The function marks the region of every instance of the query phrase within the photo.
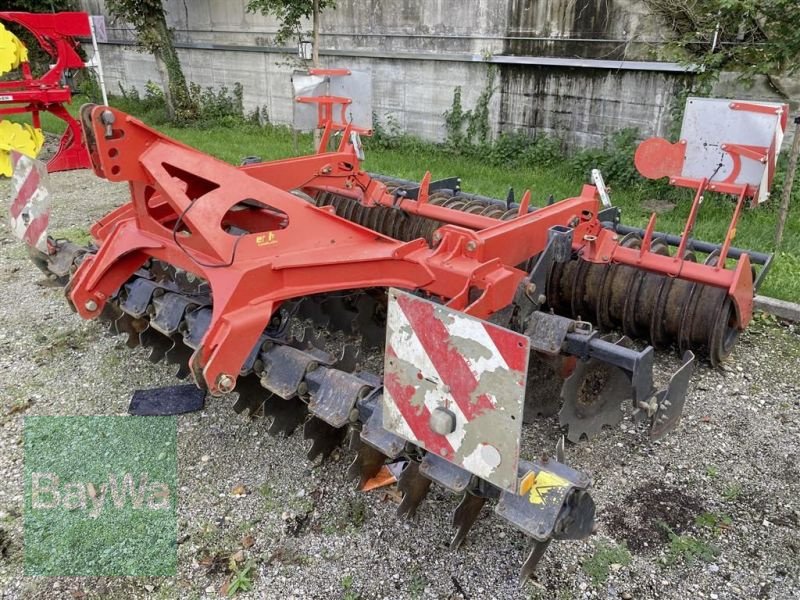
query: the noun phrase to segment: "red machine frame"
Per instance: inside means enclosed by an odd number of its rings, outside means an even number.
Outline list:
[[[60,84],[65,69],[84,68],[84,63],[76,50],[77,44],[72,37],[91,37],[91,28],[88,14],[80,12],[67,12],[48,14],[37,14],[21,12],[0,12],[0,20],[17,23],[30,31],[45,51],[55,59],[55,64],[40,78],[33,78],[29,63],[23,63],[21,67],[23,79],[10,81],[0,81],[0,104],[13,104],[18,106],[0,107],[0,115],[31,112],[34,127],[41,128],[40,111],[48,111],[67,123],[67,128],[62,137],[58,150],[48,163],[48,172],[87,168],[91,166],[87,150],[82,138],[80,124],[63,105],[71,101],[71,92],[68,86]]]
[[[450,307],[483,319],[511,304],[526,273],[514,267],[545,249],[549,228],[562,225],[573,229],[573,248],[587,261],[623,264],[728,290],[736,307],[737,327],[743,329],[751,319],[753,279],[746,254],[732,271],[724,268],[724,259],[715,267],[650,252],[648,234],[639,250],[620,246],[617,234],[603,227],[597,216],[601,206],[594,186],[585,185],[580,195],[528,213],[529,193],[522,201],[517,218],[502,222],[491,218],[447,209],[428,202],[430,175],[426,174],[416,200],[398,198],[388,193],[385,186],[362,171],[346,127],[338,151],[236,168],[170,139],[118,110],[97,106],[85,106],[82,115],[96,175],[112,180],[130,182],[131,200],[98,222],[90,232],[101,244],[97,254],[87,254],[70,283],[67,296],[82,318],[98,317],[109,298],[152,256],[208,280],[214,298],[211,324],[190,362],[196,381],[215,394],[232,391],[243,363],[280,303],[291,298],[332,291],[372,287],[394,287],[423,290],[446,301]],[[317,207],[289,192],[326,190],[357,199],[365,206],[384,205],[445,222],[436,234],[433,249],[422,239],[402,243],[338,216],[328,207]],[[236,236],[223,228],[239,224],[251,231],[255,222],[261,231]]]

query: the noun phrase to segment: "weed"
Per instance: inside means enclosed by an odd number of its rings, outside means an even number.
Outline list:
[[[707,562],[711,562],[719,553],[718,548],[706,541],[689,534],[677,534],[663,522],[661,526],[666,530],[669,537],[669,543],[665,560],[665,564],[672,565],[682,562],[687,565],[691,565],[698,559]]]
[[[347,502],[346,513],[349,522],[357,529],[362,527],[368,516],[368,510],[366,504],[363,499],[357,497],[352,499]]]
[[[354,584],[353,575],[347,575],[342,578],[341,584],[344,592],[342,596],[343,600],[358,600],[362,597],[353,589]]]
[[[253,579],[255,572],[255,563],[251,560],[240,567],[235,566],[232,560],[233,572],[231,578],[227,585],[226,596],[231,597],[241,592],[251,591],[253,585]]]
[[[415,567],[412,572],[408,590],[410,598],[414,599],[421,598],[428,584],[428,581]]]
[[[257,488],[259,494],[263,499],[265,509],[269,511],[275,510],[278,505],[278,500],[276,497],[274,489],[266,482]]]
[[[709,530],[716,536],[717,536],[730,527],[732,523],[731,517],[710,512],[705,512],[695,518],[695,526]]]
[[[594,585],[599,586],[605,583],[609,575],[612,565],[628,566],[631,562],[632,558],[626,544],[618,545],[601,542],[596,545],[593,555],[582,563],[582,568],[591,578]]]
[[[723,492],[723,498],[727,501],[732,503],[737,501],[741,494],[743,490],[742,485],[738,483],[734,483],[727,486]]]

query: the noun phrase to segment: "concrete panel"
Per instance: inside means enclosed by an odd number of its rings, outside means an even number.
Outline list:
[[[496,54],[619,60],[654,59],[653,52],[664,39],[663,30],[641,0],[338,0],[336,10],[323,13],[321,59],[323,66],[345,66],[373,72],[373,106],[380,123],[391,116],[405,132],[436,141],[444,138],[444,112],[451,107],[454,88],[462,85],[464,110],[473,109],[488,77],[488,65],[480,58]],[[500,64],[490,111],[492,131],[525,131],[535,135],[546,133],[564,138],[569,146],[601,146],[611,133],[626,127],[639,127],[644,135],[665,132],[669,118],[669,107],[686,75],[660,72]],[[283,54],[274,47],[275,18],[246,12],[246,0],[165,0],[168,22],[174,30],[187,78],[203,87],[242,84],[246,111],[265,106],[273,123],[289,123],[292,119],[291,71],[300,65],[291,46]],[[100,46],[111,93],[118,93],[118,82],[142,89],[148,80],[159,81],[152,58],[129,47],[113,43]],[[130,25],[108,18],[110,38],[129,42],[135,39]],[[81,0],[80,5],[94,14],[105,13],[103,0]],[[723,79],[724,95],[745,97],[741,86]],[[325,51],[362,53],[358,56],[329,56]],[[760,88],[752,94],[766,100]]]
[[[650,72],[596,70],[592,69],[536,68],[510,65],[501,67],[501,92],[499,126],[502,131],[526,131],[533,135],[546,134],[563,138],[568,147],[600,146],[614,132],[627,127],[639,128],[643,135],[664,134],[669,123],[669,104],[680,88],[681,75]]]

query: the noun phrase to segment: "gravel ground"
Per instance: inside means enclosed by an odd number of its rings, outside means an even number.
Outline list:
[[[665,440],[652,444],[629,422],[589,443],[566,447],[567,461],[592,475],[598,511],[598,533],[587,541],[553,543],[533,580],[521,587],[516,578],[525,548],[525,539],[486,509],[460,552],[449,552],[449,519],[458,499],[436,489],[413,522],[397,521],[392,491],[356,492],[344,475],[351,456],[344,450],[322,466],[308,463],[301,434],[282,440],[268,436],[264,420],[251,421],[231,411],[232,396],[209,400],[204,411],[178,417],[179,517],[178,575],[170,578],[45,578],[23,577],[22,486],[22,436],[24,415],[123,415],[133,389],[174,384],[172,368],[147,362],[143,349],[131,350],[96,323],[82,321],[67,308],[60,289],[47,288],[4,222],[0,229],[0,315],[0,583],[4,598],[217,597],[226,579],[225,562],[236,551],[256,565],[253,590],[240,597],[299,598],[688,598],[800,598],[800,342],[795,329],[760,318],[744,336],[722,371],[701,366],[692,382],[682,423]],[[89,171],[54,174],[54,229],[79,231],[127,197],[127,188],[97,179]],[[553,448],[560,434],[554,420],[546,420],[526,431],[523,455],[531,458]],[[299,533],[289,526],[295,515],[309,517]],[[676,365],[674,356],[659,358],[665,369]],[[0,181],[0,192],[7,199],[9,183]],[[231,493],[243,485],[244,495]]]

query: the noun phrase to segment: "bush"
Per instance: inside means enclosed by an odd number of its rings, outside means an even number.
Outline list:
[[[482,155],[488,157],[489,162],[496,166],[515,168],[527,165],[546,166],[553,166],[565,159],[561,142],[555,138],[544,136],[534,138],[522,133],[501,133],[494,142],[483,145],[479,150]]]
[[[639,138],[639,133],[637,129],[628,128],[613,133],[602,149],[587,149],[576,152],[568,161],[572,169],[581,177],[588,178],[591,169],[599,168],[607,181],[622,187],[629,187],[643,183],[643,179],[636,169],[634,163],[634,155]]]
[[[196,116],[192,120],[180,122],[181,126],[200,128],[220,127],[234,127],[247,124],[262,126],[269,123],[269,118],[265,107],[257,107],[246,116],[243,104],[243,86],[237,82],[232,90],[225,86],[215,89],[211,87],[203,87],[194,83],[189,84],[189,93],[191,101],[197,108]],[[121,97],[115,98],[114,105],[126,112],[135,114],[147,122],[155,125],[168,123],[163,90],[156,82],[147,81],[143,97],[135,87],[125,88],[120,84]]]

